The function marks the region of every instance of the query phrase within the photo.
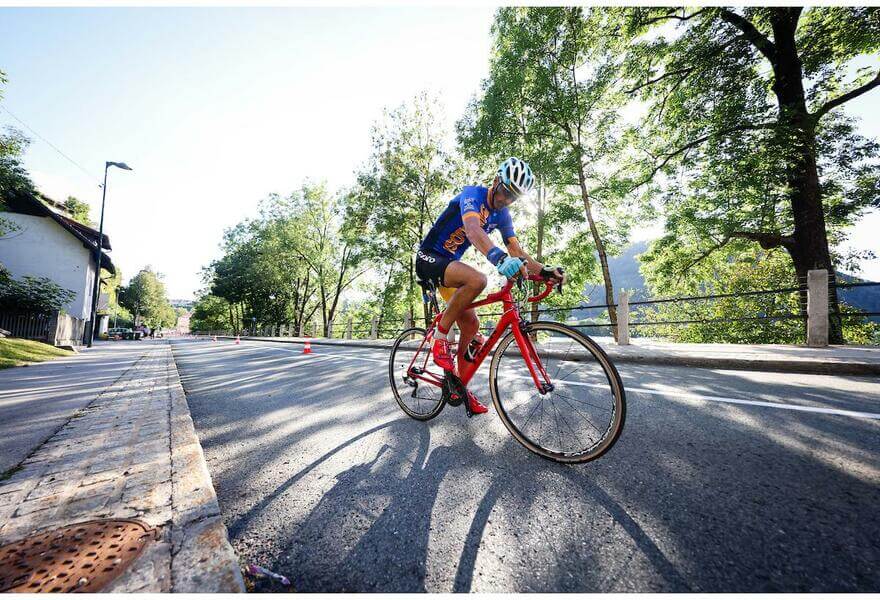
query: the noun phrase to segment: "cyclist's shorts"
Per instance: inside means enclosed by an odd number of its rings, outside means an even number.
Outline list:
[[[456,288],[448,287],[444,286],[444,274],[447,267],[454,260],[427,249],[418,249],[417,256],[415,264],[416,274],[420,280],[432,282],[443,299],[447,302],[450,300]]]

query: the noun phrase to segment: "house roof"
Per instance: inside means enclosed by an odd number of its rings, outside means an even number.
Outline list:
[[[26,191],[13,189],[4,191],[3,201],[10,212],[51,218],[67,231],[83,243],[84,247],[92,251],[96,249],[99,235],[98,231],[75,221],[50,209],[41,199],[46,197],[38,192],[34,194]],[[113,274],[117,273],[115,267],[107,254],[101,253],[101,267]],[[102,234],[101,239],[101,248],[108,250],[112,250],[107,234]],[[58,204],[51,200],[53,205]]]

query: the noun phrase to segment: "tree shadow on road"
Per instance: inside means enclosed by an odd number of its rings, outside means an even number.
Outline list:
[[[501,533],[511,533],[531,514],[542,509],[534,503],[562,501],[555,488],[573,490],[632,539],[632,543],[666,579],[670,588],[688,590],[682,576],[638,523],[599,484],[569,468],[525,455],[517,443],[507,438],[491,456],[466,436],[453,446],[431,444],[431,426],[405,419],[399,419],[371,428],[331,450],[296,473],[229,526],[232,536],[241,536],[270,510],[275,502],[295,494],[294,488],[312,471],[359,443],[367,445],[366,459],[334,474],[335,482],[323,492],[305,517],[281,535],[279,558],[274,565],[280,572],[291,573],[297,591],[372,591],[395,592],[432,591],[471,591],[490,515],[504,513],[498,522]],[[581,591],[601,589],[613,579],[592,545],[585,547],[565,533],[551,535],[523,535],[528,551],[540,554],[538,562],[552,570],[559,562],[568,563],[554,582],[522,570],[517,590]],[[484,489],[455,489],[465,472],[489,475]],[[561,573],[565,568],[578,570],[576,578],[564,580]],[[442,506],[435,506],[442,487],[445,498]],[[515,472],[510,469],[510,456],[517,456]],[[499,583],[496,591],[511,591]],[[505,504],[503,511],[496,510],[500,500]],[[562,531],[571,524],[556,523]]]

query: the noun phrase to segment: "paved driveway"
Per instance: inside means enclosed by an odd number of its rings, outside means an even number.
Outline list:
[[[79,409],[87,405],[117,379],[143,355],[149,344],[162,342],[98,342],[90,349],[84,349],[78,354],[24,367],[16,367],[0,370],[0,474],[16,466],[35,448],[52,435]]]

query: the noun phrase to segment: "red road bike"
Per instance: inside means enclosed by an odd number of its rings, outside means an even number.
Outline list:
[[[580,463],[596,459],[611,448],[621,434],[626,414],[625,392],[618,371],[598,344],[577,330],[557,322],[547,321],[530,322],[522,318],[512,292],[514,280],[510,278],[500,290],[468,306],[473,308],[501,302],[503,311],[495,328],[470,360],[458,366],[458,377],[433,364],[431,352],[433,334],[441,316],[433,288],[424,284],[425,296],[434,316],[429,329],[413,327],[402,332],[393,344],[389,364],[389,372],[393,393],[402,410],[413,419],[426,421],[437,416],[446,404],[455,405],[464,403],[466,387],[485,359],[492,354],[489,370],[489,388],[494,406],[504,425],[518,442],[539,456],[563,463]],[[551,293],[555,283],[530,275],[528,280],[544,282],[546,288],[537,295],[527,298],[525,302],[539,302]]]

